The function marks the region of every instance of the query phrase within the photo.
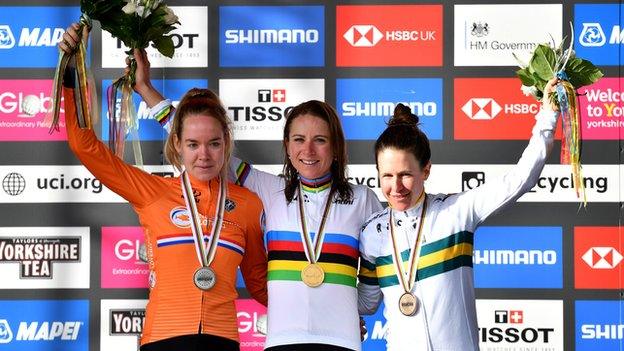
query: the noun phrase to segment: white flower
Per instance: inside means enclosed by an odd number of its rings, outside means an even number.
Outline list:
[[[522,91],[525,96],[530,96],[537,97],[537,93],[538,91],[536,87],[534,86],[530,86],[530,87],[522,85],[521,88]]]
[[[170,25],[171,25],[179,21],[179,19],[177,15],[168,7],[165,4],[165,9],[164,7],[165,12],[166,12],[164,17],[165,23],[165,24]]]
[[[162,0],[157,0],[155,1],[154,1],[151,7],[152,10],[155,10],[162,2]]]
[[[123,12],[130,15],[136,13],[137,9],[136,5],[132,2],[128,2],[122,9]]]
[[[144,7],[146,6],[138,6],[136,11],[139,16],[143,18],[144,18],[148,17],[151,13],[151,10],[146,8]]]

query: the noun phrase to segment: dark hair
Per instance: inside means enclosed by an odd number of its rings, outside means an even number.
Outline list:
[[[378,167],[377,159],[380,152],[387,148],[391,148],[411,152],[422,168],[423,168],[430,162],[431,152],[429,141],[424,132],[422,132],[418,126],[419,118],[413,113],[409,107],[399,103],[395,108],[393,116],[387,124],[387,127],[377,140],[375,144],[375,162]]]
[[[165,156],[168,161],[179,170],[181,170],[182,162],[181,157],[175,148],[175,137],[179,143],[182,139],[182,128],[184,120],[189,116],[194,115],[206,115],[214,118],[221,124],[224,135],[224,165],[220,173],[223,179],[227,179],[227,173],[229,162],[233,147],[232,144],[232,135],[230,125],[230,121],[220,99],[215,93],[208,89],[192,88],[183,96],[176,110],[176,114],[173,120],[171,130],[165,144]]]
[[[287,202],[292,202],[296,190],[299,184],[298,173],[288,157],[286,147],[293,121],[299,117],[308,114],[319,118],[323,120],[328,124],[330,135],[330,144],[335,153],[335,157],[331,164],[332,182],[332,188],[338,195],[338,199],[347,201],[352,199],[353,193],[346,177],[347,155],[345,139],[339,118],[334,108],[327,103],[316,100],[311,100],[300,104],[291,109],[287,115],[285,124],[283,137],[284,155],[284,165],[283,172],[285,179],[285,187],[284,191]]]

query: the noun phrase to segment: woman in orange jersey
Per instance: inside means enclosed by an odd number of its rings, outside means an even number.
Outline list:
[[[239,350],[235,302],[236,296],[236,271],[240,267],[248,290],[255,299],[266,306],[267,300],[266,282],[267,260],[264,248],[260,223],[263,211],[259,198],[248,190],[224,181],[232,147],[230,127],[226,112],[217,96],[208,89],[192,89],[182,98],[165,147],[165,155],[172,164],[183,172],[178,178],[163,178],[152,175],[125,163],[117,157],[97,138],[92,130],[80,129],[77,123],[72,74],[67,74],[64,80],[64,90],[67,134],[71,149],[84,165],[105,185],[128,201],[135,210],[146,233],[146,244],[150,267],[150,291],[141,341],[141,351],[212,350]],[[78,41],[77,25],[73,24],[65,33],[58,48],[70,53]]]

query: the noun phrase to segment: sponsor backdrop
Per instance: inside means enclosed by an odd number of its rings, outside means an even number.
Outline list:
[[[382,199],[371,146],[399,101],[408,105],[420,116],[421,126],[431,141],[434,167],[425,188],[431,193],[468,191],[505,174],[518,159],[527,142],[539,104],[521,93],[514,56],[525,62],[536,44],[572,38],[577,55],[591,59],[603,69],[606,78],[581,90],[584,176],[588,205],[582,208],[575,196],[569,167],[558,165],[559,141],[536,186],[513,206],[489,218],[475,234],[473,262],[478,301],[479,341],[483,350],[533,350],[538,351],[624,350],[624,269],[624,243],[621,224],[622,185],[621,149],[624,88],[621,69],[624,50],[624,5],[617,1],[555,0],[504,4],[491,1],[254,1],[227,1],[169,0],[183,25],[173,32],[175,59],[166,59],[150,48],[153,84],[176,104],[189,87],[208,87],[220,93],[232,120],[239,156],[270,172],[279,173],[283,158],[281,142],[284,117],[297,103],[316,98],[334,104],[343,124],[349,148],[349,178],[354,183],[367,185]],[[128,203],[101,184],[74,158],[67,145],[65,132],[48,134],[46,118],[58,54],[56,46],[69,22],[79,19],[78,0],[4,0],[0,6],[0,218],[0,350],[98,350],[137,351],[145,312],[150,267],[139,258],[145,235]],[[88,54],[104,116],[106,109],[101,92],[123,71],[125,47],[95,25]],[[166,134],[148,115],[147,105],[135,94],[142,151],[147,171],[164,177],[176,174],[163,160],[162,151]],[[261,350],[265,339],[257,330],[257,319],[267,310],[250,299],[239,273],[237,304],[242,351]],[[366,351],[384,350],[387,329],[382,306],[374,315],[364,317],[369,328],[362,348]],[[25,98],[35,103],[35,115],[26,114],[22,106]],[[97,134],[107,141],[107,123],[96,125]],[[133,161],[129,146],[126,160]]]

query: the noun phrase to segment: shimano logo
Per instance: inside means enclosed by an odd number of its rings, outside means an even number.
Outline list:
[[[557,263],[557,252],[554,250],[480,250],[474,250],[473,259],[474,264],[486,264],[509,265],[553,265]]]
[[[225,44],[292,44],[305,43],[307,44],[318,43],[319,39],[319,31],[315,29],[272,29],[250,30],[242,30],[233,29],[225,31]]]
[[[392,102],[344,102],[342,105],[342,115],[345,117],[367,117],[388,116],[392,115],[395,107],[399,102],[396,103]],[[434,117],[437,113],[437,104],[434,102],[428,101],[430,102],[401,102],[405,105],[409,106],[414,114],[420,117],[424,116],[429,117]]]
[[[7,25],[0,25],[0,49],[9,49],[14,47],[15,43],[15,39],[11,30],[9,26]]]
[[[12,341],[13,337],[13,334],[7,320],[3,319],[1,320],[0,321],[0,344],[8,343]]]
[[[50,322],[21,322],[19,326],[15,340],[26,341],[48,341],[61,340],[68,341],[77,339],[83,322],[79,321],[70,321],[62,322],[58,321]]]
[[[624,325],[620,324],[603,325],[595,324],[583,324],[581,327],[581,339],[611,339],[620,340],[624,339]]]
[[[591,268],[596,269],[613,269],[622,261],[623,257],[615,248],[611,247],[591,247],[584,253],[582,257],[583,261],[587,263]]]

